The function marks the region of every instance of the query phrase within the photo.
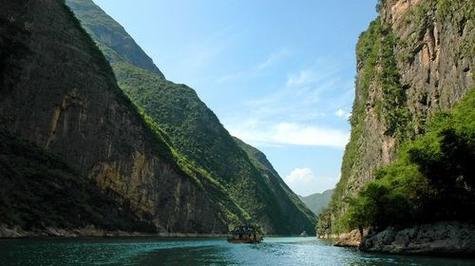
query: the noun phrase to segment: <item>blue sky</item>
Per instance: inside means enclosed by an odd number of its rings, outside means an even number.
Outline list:
[[[334,187],[339,178],[341,161],[350,130],[348,122],[354,95],[355,59],[354,51],[358,36],[376,16],[376,0],[302,0],[298,1],[268,0],[176,0],[172,1],[152,0],[95,0],[106,12],[119,22],[149,55],[169,80],[179,83],[184,83],[194,88],[200,97],[217,115],[230,133],[257,147],[264,152],[285,181],[297,194],[306,195]]]

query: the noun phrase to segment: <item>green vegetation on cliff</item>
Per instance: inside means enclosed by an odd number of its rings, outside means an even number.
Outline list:
[[[188,175],[195,176],[195,171],[200,172],[196,179],[206,191],[208,186],[204,181],[217,187],[222,194],[230,198],[226,204],[234,203],[245,215],[238,215],[240,221],[244,222],[249,218],[258,223],[269,233],[288,234],[297,234],[305,230],[309,233],[313,232],[314,216],[284,183],[269,163],[260,161],[254,157],[255,153],[248,153],[248,147],[236,141],[221,124],[216,116],[198,97],[194,90],[182,84],[176,84],[167,80],[152,67],[146,67],[136,62],[148,62],[150,58],[132,41],[122,27],[89,0],[68,0],[67,3],[81,21],[83,26],[96,42],[112,66],[119,86],[142,112],[143,116],[152,128],[166,139],[179,165],[186,171],[193,169]],[[126,41],[121,41],[120,35]]]
[[[368,30],[361,34],[356,48],[357,66],[356,94],[351,120],[352,131],[350,141],[346,147],[341,170],[341,177],[329,207],[320,215],[317,230],[319,235],[344,232],[351,228],[372,225],[380,226],[446,219],[465,219],[463,212],[443,203],[458,199],[443,198],[442,194],[455,193],[468,199],[467,193],[455,183],[436,184],[432,179],[438,177],[453,181],[461,165],[448,166],[449,162],[458,160],[455,154],[462,151],[448,146],[462,144],[470,148],[469,134],[456,129],[445,131],[443,124],[455,123],[459,117],[455,113],[467,112],[471,96],[466,96],[474,84],[473,75],[475,48],[475,24],[473,18],[475,14],[475,1],[426,0],[409,2],[380,0],[377,8],[380,16],[370,24]],[[434,173],[434,169],[443,166],[454,173]],[[451,113],[452,108],[465,96],[465,100]],[[452,216],[443,213],[452,210]]]
[[[234,139],[240,148],[244,150],[252,163],[260,173],[266,183],[267,186],[272,189],[274,194],[277,199],[282,198],[286,198],[290,199],[290,205],[288,201],[277,200],[273,203],[278,206],[281,216],[292,221],[298,225],[305,225],[308,220],[314,221],[316,217],[300,198],[292,191],[282,179],[272,165],[267,159],[264,153],[235,137]],[[291,232],[298,232],[298,226],[297,228],[291,225],[287,225],[288,230]],[[313,234],[313,230],[305,226],[301,226],[302,230]]]
[[[364,159],[359,155],[363,152],[367,141],[365,129],[370,91],[377,87],[381,89],[380,98],[375,100],[370,108],[373,108],[378,119],[384,123],[386,130],[384,134],[400,139],[407,138],[408,111],[405,105],[406,98],[404,89],[401,85],[394,52],[395,40],[390,28],[378,18],[370,24],[368,30],[361,34],[356,50],[359,76],[356,83],[356,94],[350,121],[352,128],[350,140],[346,147],[342,165],[342,175],[333,195],[329,208],[322,213],[319,220],[319,234],[330,233],[322,228],[330,228],[337,231],[345,230],[340,218],[348,199],[345,193],[349,186],[348,178],[360,169]],[[336,216],[336,224],[330,225],[331,215]]]
[[[131,64],[136,65],[141,68],[149,70],[161,78],[165,78],[160,71],[154,64],[151,58],[148,57],[144,51],[140,48],[129,34],[125,30],[121,25],[117,23],[102,10],[95,5],[91,0],[76,0],[72,1],[68,0],[66,2],[69,7],[73,9],[75,13],[80,13],[82,17],[81,22],[85,28],[89,29],[102,40],[98,44],[104,54],[110,62],[114,62],[125,61]],[[105,48],[110,49],[105,52]]]
[[[447,220],[472,221],[473,216],[471,212],[475,207],[475,90],[473,89],[450,113],[439,113],[432,119],[427,128],[426,133],[414,140],[404,143],[397,160],[377,172],[376,179],[367,183],[357,196],[350,201],[350,206],[344,219],[349,229],[371,226],[382,228],[390,225],[401,226]]]
[[[207,173],[208,179],[222,184],[226,191],[234,200],[238,204],[251,215],[251,219],[261,223],[266,231],[278,233],[297,233],[304,230],[311,233],[312,215],[305,207],[297,205],[301,202],[289,189],[285,191],[282,187],[283,182],[279,182],[280,178],[276,173],[270,177],[276,181],[269,182],[266,174],[259,169],[259,165],[255,165],[249,155],[238,145],[221,124],[213,112],[201,101],[193,90],[185,85],[177,84],[160,78],[150,71],[122,62],[112,64],[119,85],[139,108],[143,109],[147,116],[154,120],[169,137],[172,146],[189,161],[203,169]],[[291,222],[290,217],[295,218]]]
[[[250,220],[249,214],[231,199],[227,190],[221,183],[217,181],[217,178],[211,176],[211,174],[185,157],[172,146],[169,138],[152,118],[148,115],[140,108],[139,108],[141,116],[150,129],[159,139],[164,140],[168,148],[171,152],[172,159],[179,167],[184,174],[193,179],[193,181],[201,190],[205,192],[216,205],[220,212],[221,218],[231,228],[239,225]]]
[[[280,233],[297,233],[304,230],[311,233],[312,215],[301,203],[289,189],[285,191],[282,187],[283,182],[275,181],[269,182],[257,164],[253,164],[251,157],[235,141],[224,128],[212,111],[208,109],[191,88],[162,79],[150,71],[122,62],[112,64],[119,85],[134,102],[153,120],[158,124],[169,137],[171,145],[190,162],[202,169],[207,175],[209,180],[213,180],[217,183],[222,184],[227,194],[231,196],[235,202],[250,214],[252,220],[262,223],[266,231]],[[270,178],[281,180],[275,172]],[[284,206],[278,203],[283,202]]]
[[[358,87],[361,99],[358,99],[358,103],[354,108],[354,115],[352,115],[351,122],[352,127],[356,127],[361,124],[365,117],[366,105],[360,104],[367,102],[370,86],[380,86],[382,90],[381,98],[375,102],[376,115],[386,123],[387,131],[384,133],[388,135],[404,134],[408,115],[405,106],[406,96],[403,87],[400,83],[400,79],[394,54],[395,42],[395,38],[389,26],[384,24],[379,18],[370,24],[369,29],[360,36],[356,52],[357,56],[357,61],[363,64],[360,73],[360,77],[358,81]]]

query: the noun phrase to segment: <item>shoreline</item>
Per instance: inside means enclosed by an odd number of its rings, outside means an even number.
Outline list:
[[[171,232],[159,232],[155,233],[139,232],[132,232],[117,230],[113,231],[100,229],[90,226],[84,228],[70,229],[63,229],[51,227],[29,231],[16,227],[9,227],[4,225],[0,225],[0,240],[13,239],[54,239],[77,238],[109,238],[132,237],[154,237],[167,239],[176,238],[223,238],[225,239],[230,235],[226,233],[193,233]],[[273,234],[269,235],[265,235],[264,237],[301,237],[298,235],[282,235]],[[310,236],[307,238],[314,238],[314,236]]]
[[[155,233],[141,232],[132,232],[117,230],[112,231],[108,230],[98,229],[93,226],[89,226],[84,228],[70,229],[64,229],[49,227],[42,229],[28,231],[17,227],[13,227],[0,226],[0,239],[41,239],[45,238],[52,239],[77,238],[109,238],[132,237],[147,237],[170,238],[224,238],[228,237],[228,234],[218,233],[201,233],[159,232]]]
[[[352,230],[352,231],[345,233],[335,234],[331,234],[323,236],[317,236],[318,239],[322,240],[331,241],[333,246],[340,247],[347,247],[358,248],[361,242],[361,238],[358,230]],[[368,231],[369,230],[365,229],[364,234],[367,235]]]
[[[463,223],[455,221],[446,221],[429,224],[424,224],[398,229],[393,227],[389,227],[384,230],[376,232],[369,232],[365,229],[363,241],[356,230],[338,235],[334,234],[317,238],[324,240],[332,241],[333,246],[355,248],[363,252],[384,254],[399,255],[433,256],[444,257],[454,257],[475,258],[475,224]]]
[[[358,249],[367,252],[382,252],[390,254],[421,255],[433,255],[475,257],[475,224],[464,223],[453,221],[446,221],[429,224],[424,224],[403,228],[388,227],[383,231],[372,233],[364,237]]]

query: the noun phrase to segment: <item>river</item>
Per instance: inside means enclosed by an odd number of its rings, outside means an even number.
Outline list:
[[[475,265],[475,260],[452,259],[429,257],[405,256],[394,256],[362,253],[354,249],[334,247],[327,242],[318,240],[312,237],[306,238],[279,238],[266,238],[262,244],[231,244],[222,239],[170,239],[148,238],[95,238],[73,239],[30,239],[0,240],[0,265],[129,265],[182,265],[186,266],[199,265],[361,265]]]

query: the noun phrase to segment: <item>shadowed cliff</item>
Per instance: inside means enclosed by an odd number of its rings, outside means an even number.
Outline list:
[[[195,167],[170,146],[169,140],[160,129],[134,106],[117,85],[112,69],[102,54],[63,1],[49,0],[45,1],[1,1],[0,20],[0,128],[8,134],[43,150],[36,152],[40,158],[42,153],[53,154],[68,165],[68,169],[74,169],[74,175],[67,170],[45,177],[44,184],[35,173],[44,167],[24,149],[25,154],[4,154],[9,162],[16,155],[22,165],[30,161],[32,171],[26,174],[2,171],[0,175],[3,181],[10,178],[13,187],[20,186],[30,191],[35,197],[18,201],[42,206],[53,199],[44,196],[42,185],[67,184],[56,188],[59,194],[69,195],[73,198],[90,197],[88,190],[105,197],[104,202],[116,202],[112,206],[117,214],[127,211],[129,216],[153,225],[153,230],[161,232],[189,232],[194,233],[227,232],[228,226],[246,221],[247,214],[230,198],[224,188],[201,169]],[[15,215],[4,216],[0,222],[9,225],[19,225],[14,216],[31,221],[25,229],[42,228],[53,225],[35,217],[50,217],[48,210],[31,206],[27,208],[6,201],[12,191],[4,190],[1,205]],[[75,216],[70,217],[68,212],[54,210],[57,219],[72,222],[56,225],[70,227],[89,224],[101,227],[116,223],[114,216],[95,217],[83,220],[82,224],[74,223]],[[71,191],[68,181],[73,175],[85,190]],[[85,213],[97,213],[95,204],[88,202]],[[125,230],[134,227],[134,219],[129,219],[130,225],[112,227]],[[160,76],[159,70],[154,70],[155,75]],[[73,204],[71,209],[82,208]],[[8,148],[15,144],[6,143]],[[19,174],[22,178],[13,178]]]

